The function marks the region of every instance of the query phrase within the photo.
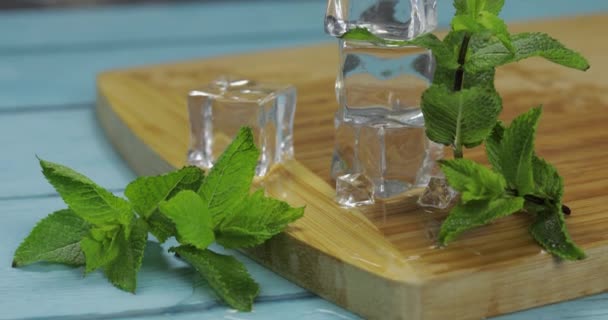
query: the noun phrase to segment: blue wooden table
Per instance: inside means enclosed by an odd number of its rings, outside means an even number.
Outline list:
[[[134,175],[107,142],[94,117],[95,75],[106,69],[314,43],[331,40],[322,33],[323,0],[251,1],[206,2],[139,6],[112,6],[83,9],[61,9],[0,12],[0,218],[0,319],[340,319],[352,319],[356,316],[283,279],[239,254],[263,289],[252,313],[237,313],[218,302],[215,296],[190,268],[165,253],[168,245],[149,244],[139,277],[137,294],[133,295],[116,290],[97,272],[83,278],[81,270],[62,266],[40,264],[20,269],[10,268],[13,252],[37,221],[49,213],[64,207],[62,201],[42,177],[35,155],[68,165],[84,173],[102,185],[119,194]],[[503,16],[511,21],[608,11],[608,0],[509,0]],[[608,319],[608,294],[595,296],[495,318],[502,320]],[[452,12],[449,0],[440,0],[440,24],[446,27]]]

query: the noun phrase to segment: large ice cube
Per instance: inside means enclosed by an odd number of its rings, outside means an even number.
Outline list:
[[[408,125],[376,122],[360,123],[349,121],[336,117],[336,140],[332,163],[332,175],[337,181],[340,177],[357,174],[364,176],[374,184],[374,193],[376,198],[388,198],[398,195],[415,187],[426,186],[437,169],[436,163],[443,157],[443,148],[431,142],[426,138],[423,123]]]
[[[340,37],[349,30],[358,27],[366,28],[379,37],[387,39],[396,39],[409,40],[421,34],[433,31],[437,25],[437,0],[328,0],[325,22],[325,29],[328,34],[336,37]]]
[[[225,149],[243,125],[253,128],[255,142],[261,153],[256,172],[257,176],[264,176],[273,164],[282,162],[293,157],[293,123],[296,105],[296,91],[294,87],[287,85],[263,84],[244,79],[229,77],[221,77],[206,87],[191,91],[188,98],[188,106],[191,129],[191,141],[188,156],[188,163],[210,170],[214,162]]]
[[[380,48],[370,47],[366,43],[340,40],[340,69],[336,82],[336,93],[344,118],[358,122],[368,122],[372,120],[390,121],[406,125],[410,125],[412,121],[418,122],[421,95],[427,89],[435,71],[435,62],[431,53],[426,49],[414,46],[399,48]]]

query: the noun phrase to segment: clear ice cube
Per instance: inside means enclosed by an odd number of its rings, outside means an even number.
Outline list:
[[[377,198],[389,198],[403,193],[415,187],[423,187],[427,185],[432,175],[436,170],[436,162],[443,157],[443,150],[426,138],[424,126],[420,125],[416,126],[396,126],[384,123],[356,123],[352,121],[337,121],[335,146],[332,162],[332,175],[336,180],[343,175],[356,174],[366,176],[373,184],[375,189],[374,193]]]
[[[389,198],[400,194],[414,187],[426,186],[436,166],[435,162],[443,157],[443,147],[430,142],[425,135],[424,119],[419,106],[422,93],[426,90],[433,76],[435,63],[429,51],[418,47],[400,48],[374,48],[360,42],[340,41],[341,69],[336,82],[336,92],[340,108],[335,117],[335,146],[331,170],[333,179],[348,174],[361,174],[366,176],[374,183],[376,198]]]
[[[190,148],[188,152],[188,163],[209,170],[242,126],[248,126],[253,129],[255,142],[261,153],[256,170],[256,176],[264,176],[273,164],[282,162],[293,157],[293,126],[296,104],[296,91],[294,87],[286,85],[263,84],[244,79],[231,77],[221,77],[206,87],[201,89],[191,91],[188,97],[188,107],[191,129],[191,137]]]
[[[347,175],[340,176],[336,178],[336,191],[337,201],[341,206],[352,207],[370,205],[374,203],[374,195],[375,191],[373,182],[366,176],[362,174],[345,174]]]
[[[413,46],[397,48],[380,48],[370,47],[366,43],[340,40],[340,69],[336,82],[336,93],[343,117],[356,122],[369,122],[375,120],[393,122],[397,125],[404,125],[408,126],[413,122],[414,126],[418,126],[422,120],[419,107],[422,93],[427,89],[434,73],[435,67],[435,61],[430,51],[423,48]]]
[[[452,204],[458,193],[450,187],[447,181],[443,175],[438,175],[430,178],[428,185],[420,196],[417,203],[422,207],[434,208],[439,209],[444,209],[448,208]]]
[[[385,39],[402,40],[410,40],[421,34],[433,31],[437,25],[437,0],[328,0],[325,18],[325,30],[329,34],[338,38],[353,28],[362,27],[369,30],[377,36]]]

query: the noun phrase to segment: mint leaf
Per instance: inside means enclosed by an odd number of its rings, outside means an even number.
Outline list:
[[[71,210],[76,214],[91,224],[98,226],[104,226],[110,224],[124,225],[128,226],[133,218],[133,214],[131,206],[126,200],[115,196],[110,192],[96,184],[88,178],[67,167],[40,159],[40,164],[47,179],[54,187]]]
[[[152,215],[144,220],[148,225],[149,232],[153,234],[160,243],[163,243],[169,238],[176,235],[177,231],[174,223],[167,217],[160,212],[161,211],[156,210]]]
[[[473,87],[478,87],[493,91],[494,89],[494,83],[495,69],[489,69],[476,72],[467,72],[462,85],[465,90]],[[454,83],[457,71],[460,65],[457,62],[456,65],[437,62],[432,84],[441,85],[450,88],[454,88]],[[460,32],[450,31],[443,41],[446,50],[456,61],[466,32]],[[468,54],[479,47],[483,47],[486,42],[485,37],[478,34],[474,34],[470,37]]]
[[[197,270],[208,283],[213,290],[228,304],[235,309],[242,311],[251,311],[253,301],[259,292],[258,284],[251,278],[244,265],[233,257],[229,256],[221,255],[209,250],[201,250],[188,246],[180,246],[170,250],[189,263]]]
[[[474,34],[489,32],[497,38],[502,44],[506,50],[508,52],[512,54],[515,50],[512,43],[511,37],[505,22],[496,15],[487,11],[482,11],[475,15],[462,15],[454,17],[451,23],[453,31],[457,32],[462,31]]]
[[[422,99],[422,111],[424,115],[427,135],[433,141],[446,145],[458,145],[463,144],[468,146],[478,144],[484,140],[490,133],[502,108],[500,97],[493,91],[475,87],[454,92],[444,86],[433,85],[424,92]]]
[[[126,188],[125,195],[129,200],[138,214],[145,218],[149,218],[157,209],[160,202],[169,199],[180,191],[185,190],[189,190],[198,191],[204,178],[204,174],[198,167],[188,166],[178,170],[162,175],[146,177],[140,177],[129,184]]]
[[[112,284],[121,289],[133,293],[136,291],[137,275],[142,263],[144,252],[147,242],[148,231],[145,223],[142,219],[137,219],[134,224],[133,229],[127,239],[123,228],[117,238],[117,245],[119,253],[116,258],[104,266],[104,272],[106,276]]]
[[[466,15],[468,11],[467,8],[467,0],[454,0],[453,5],[456,10],[455,15]]]
[[[219,158],[202,184],[198,192],[207,205],[215,226],[240,202],[242,198],[248,195],[254,175],[260,153],[257,149],[254,143],[252,129],[246,127],[241,129],[236,137]]]
[[[497,198],[505,195],[506,182],[502,176],[479,164],[471,160],[465,159],[455,159],[441,162],[441,168],[447,179],[450,186],[461,193],[461,199],[464,204],[473,200],[488,200]]]
[[[499,218],[508,216],[524,208],[524,199],[521,197],[505,197],[501,198],[488,200],[476,200],[465,203],[460,203],[452,209],[447,218],[442,224],[439,236],[439,241],[442,245],[446,245],[462,233],[473,228],[487,224]]]
[[[239,210],[230,214],[220,223],[216,229],[216,238],[218,243],[223,246],[229,248],[242,248],[255,246],[264,242],[285,229],[287,225],[303,216],[304,208],[292,208],[285,202],[270,198],[264,196],[263,190],[259,190],[244,200]]]
[[[500,155],[500,163],[501,171],[505,178],[510,188],[517,190],[520,195],[526,195],[532,193],[534,189],[532,159],[534,152],[534,140],[539,118],[542,112],[542,108],[535,108],[515,118],[505,131],[501,142]]]
[[[553,200],[554,203],[561,203],[564,186],[563,180],[555,167],[548,163],[543,159],[533,155],[532,162],[532,167],[534,183],[534,187],[533,194],[542,198]]]
[[[534,239],[546,250],[552,254],[566,260],[580,260],[586,257],[584,251],[577,246],[572,240],[567,230],[563,213],[561,211],[561,202],[548,208],[546,207],[541,211],[537,212],[535,221],[531,226],[529,230]]]
[[[197,191],[200,187],[204,178],[204,174],[198,167],[188,166],[178,170],[162,175],[147,177],[141,177],[130,183],[125,190],[125,194],[132,204],[136,212],[145,219],[149,227],[149,230],[162,244],[170,237],[176,234],[175,226],[172,221],[158,212],[158,206],[160,202],[171,198],[182,190],[190,190]]]
[[[495,15],[499,15],[499,14],[504,6],[505,0],[487,0],[485,6],[485,10]]]
[[[120,252],[119,241],[120,241],[119,237],[121,233],[121,227],[115,227],[111,229],[96,228],[91,229],[88,235],[81,240],[80,244],[85,256],[85,273],[89,273],[107,265],[118,256]]]
[[[508,30],[507,26],[504,21],[497,16],[497,15],[487,11],[484,11],[480,13],[478,20],[479,24],[489,31],[507,48],[509,52],[513,53],[514,49],[511,38],[510,34]]]
[[[498,121],[492,131],[489,137],[485,140],[486,146],[486,153],[489,161],[493,168],[495,172],[501,173],[502,171],[501,159],[500,158],[502,140],[504,135],[505,128],[504,124],[500,121]]]
[[[80,246],[80,242],[88,233],[90,225],[81,218],[68,209],[64,209],[55,212],[38,222],[38,223],[17,249],[14,256],[13,267],[19,267],[40,261],[58,263],[77,266],[83,265],[85,261],[84,255]]]
[[[514,50],[512,53],[499,43],[491,44],[477,50],[469,56],[465,65],[466,70],[472,72],[478,72],[521,60],[532,57],[541,57],[560,65],[584,71],[590,68],[588,61],[580,54],[566,47],[558,41],[546,34],[542,33],[520,33],[512,36],[512,43]]]
[[[501,12],[504,5],[504,0],[455,0],[453,4],[456,10],[456,15],[468,15],[475,16],[485,11],[497,15]]]
[[[179,193],[168,201],[161,202],[159,206],[160,211],[167,217],[174,222],[177,230],[178,241],[183,244],[189,244],[200,249],[204,249],[215,240],[213,230],[213,223],[208,207],[198,194],[193,191],[186,190]]]

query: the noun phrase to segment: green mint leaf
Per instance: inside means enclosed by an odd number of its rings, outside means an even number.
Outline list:
[[[360,27],[355,28],[351,29],[342,35],[340,38],[344,40],[358,41],[362,41],[380,45],[386,45],[386,41],[387,41],[375,35],[366,28]]]
[[[485,10],[495,15],[499,15],[503,8],[505,3],[505,0],[487,0],[485,6]]]
[[[520,211],[524,206],[524,199],[521,197],[505,197],[497,199],[468,201],[467,203],[460,203],[452,209],[447,218],[442,224],[439,236],[439,241],[442,245],[446,245],[462,233],[473,228],[487,224],[499,218],[507,216]]]
[[[486,153],[489,161],[493,168],[495,172],[501,173],[502,169],[500,157],[502,140],[504,135],[505,128],[504,124],[500,121],[498,121],[495,126],[490,135],[485,141],[486,145]]]
[[[489,200],[502,197],[505,193],[506,182],[502,176],[479,164],[471,160],[465,159],[455,159],[441,162],[441,168],[447,179],[450,186],[461,193],[461,201],[466,204],[470,201],[477,200]]]
[[[517,190],[520,195],[526,195],[531,193],[535,190],[533,175],[532,160],[534,152],[534,140],[539,118],[542,112],[542,108],[534,108],[529,111],[519,116],[513,120],[509,127],[505,129],[501,144],[500,157],[500,163],[501,171],[507,182],[510,188]]]
[[[159,206],[160,211],[167,217],[175,223],[179,242],[183,244],[189,244],[200,249],[204,249],[215,240],[213,230],[213,223],[211,215],[206,204],[196,192],[187,190],[179,193],[168,201],[161,202]]]
[[[181,246],[170,250],[193,266],[202,276],[225,303],[240,311],[251,311],[252,307],[253,301],[259,292],[259,286],[251,277],[243,264],[233,257],[219,254],[209,250],[201,250],[188,246]]]
[[[466,32],[474,34],[489,32],[497,38],[511,55],[512,55],[515,50],[505,22],[496,15],[487,11],[483,11],[474,16],[466,15],[456,16],[452,21],[452,30],[456,32]]]
[[[136,289],[137,279],[137,274],[141,266],[147,241],[148,232],[146,224],[143,220],[137,219],[129,236],[127,237],[123,229],[117,238],[117,245],[119,253],[113,260],[104,266],[104,272],[109,281],[114,285],[122,290],[134,293]]]
[[[584,71],[590,68],[588,61],[579,53],[567,48],[558,41],[543,33],[520,33],[512,36],[512,44],[514,49],[514,53],[509,52],[504,46],[499,43],[490,44],[476,51],[469,56],[465,65],[466,70],[472,72],[478,72],[521,60],[532,57],[541,57],[560,65]]]
[[[126,188],[125,195],[129,200],[138,214],[147,219],[156,211],[160,202],[169,199],[180,191],[185,190],[189,190],[198,191],[204,178],[204,174],[198,167],[188,166],[178,170],[163,175],[146,177],[140,177],[129,184]]]
[[[476,72],[467,72],[462,85],[464,89],[468,89],[474,87],[484,88],[488,90],[494,90],[494,83],[495,69],[489,69]],[[433,79],[433,84],[445,86],[449,88],[454,88],[454,83],[459,65],[457,62],[456,65],[444,63],[437,63]],[[442,40],[447,51],[456,61],[466,32],[460,32],[452,31]],[[471,36],[469,44],[469,53],[484,45],[488,41],[477,33]]]
[[[474,17],[478,15],[485,8],[486,0],[466,0],[467,8],[467,12],[469,15]]]
[[[479,14],[484,10],[493,14],[497,15],[501,12],[504,5],[504,0],[455,0],[453,4],[456,10],[456,15],[468,15],[475,16]]]
[[[478,144],[484,140],[490,133],[502,108],[501,98],[494,91],[476,87],[455,92],[444,86],[433,85],[424,92],[422,99],[422,111],[424,115],[427,135],[432,141],[446,145],[457,145],[461,143],[468,146]]]
[[[577,246],[572,240],[567,230],[563,213],[561,211],[561,203],[550,207],[545,207],[540,211],[536,213],[536,217],[534,222],[531,226],[529,230],[534,239],[546,250],[552,254],[566,260],[580,260],[586,257],[584,251]]]
[[[133,218],[133,214],[131,206],[127,201],[119,197],[115,196],[110,192],[96,184],[88,178],[67,167],[40,159],[40,164],[47,179],[54,187],[71,210],[86,221],[96,226],[102,226],[113,224],[128,226]]]
[[[467,6],[467,0],[454,0],[453,5],[456,11],[455,14],[456,16],[469,14],[468,13]]]
[[[208,206],[209,211],[213,219],[216,226],[230,210],[237,206],[244,197],[248,195],[255,172],[259,156],[259,152],[254,143],[253,133],[251,128],[242,128],[236,137],[219,158],[203,182],[198,192]]]
[[[358,27],[350,30],[340,37],[345,40],[358,41],[362,41],[382,46],[395,47],[403,47],[416,46],[425,48],[431,50],[435,58],[437,64],[445,67],[454,69],[458,68],[457,55],[448,48],[445,43],[438,39],[434,34],[428,33],[419,36],[411,40],[404,41],[396,40],[388,40],[380,38],[369,31],[365,28]]]
[[[149,232],[161,243],[163,243],[169,238],[176,235],[177,231],[174,223],[167,217],[160,212],[161,211],[156,210],[152,215],[144,220],[148,225]]]
[[[452,30],[456,32],[480,33],[480,32],[484,31],[484,27],[480,24],[478,22],[476,17],[468,15],[463,15],[459,16],[455,16],[451,22]]]
[[[84,255],[80,246],[80,241],[88,234],[90,227],[88,223],[68,209],[64,209],[53,213],[38,222],[38,223],[20,245],[14,254],[13,267],[20,267],[40,261],[58,263],[77,266],[83,265],[85,261]]]
[[[515,49],[514,49],[511,38],[510,34],[504,20],[500,19],[496,14],[491,13],[487,11],[484,11],[480,13],[478,20],[479,24],[489,31],[507,48],[509,52],[513,53]]]
[[[120,241],[119,236],[126,233],[121,231],[122,227],[115,227],[111,229],[105,228],[92,228],[87,236],[86,236],[81,240],[80,244],[85,256],[85,273],[89,273],[94,271],[107,265],[118,256],[120,252],[119,241]]]
[[[533,156],[532,160],[533,176],[535,186],[532,194],[544,199],[549,199],[556,203],[561,203],[564,190],[564,185],[563,180],[555,167],[548,163],[543,159],[536,156]]]
[[[264,242],[285,229],[288,224],[302,217],[304,213],[304,208],[293,208],[285,202],[270,198],[264,196],[263,190],[259,190],[253,194],[240,206],[240,210],[236,211],[229,215],[220,223],[216,229],[216,241],[221,245],[227,248],[240,248],[256,246]]]

